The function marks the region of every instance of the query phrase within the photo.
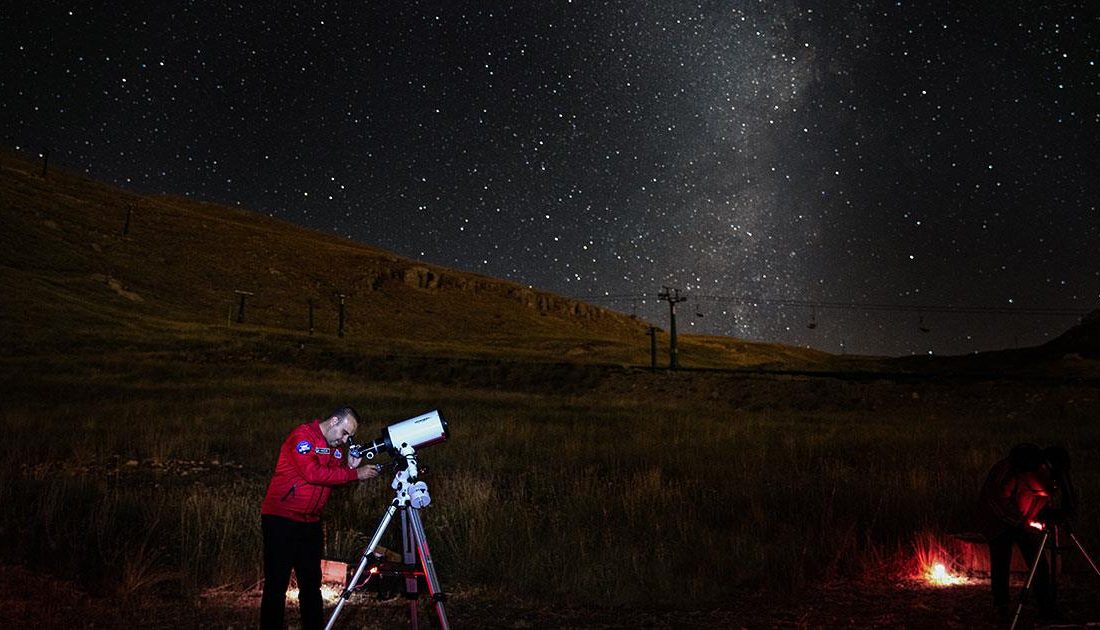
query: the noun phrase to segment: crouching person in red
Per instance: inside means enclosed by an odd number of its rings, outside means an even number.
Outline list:
[[[262,505],[261,514],[264,549],[264,583],[261,604],[261,627],[265,629],[283,629],[286,592],[292,568],[297,577],[302,625],[306,629],[323,627],[321,584],[321,561],[323,538],[320,515],[333,487],[378,476],[375,466],[359,467],[360,461],[347,455],[344,449],[358,428],[359,417],[353,408],[344,407],[334,411],[326,420],[316,420],[296,427],[282,444],[275,470]]]
[[[1010,614],[1009,576],[1013,547],[1017,545],[1029,569],[1035,562],[1043,532],[1034,528],[1033,523],[1049,526],[1047,515],[1051,513],[1050,503],[1056,491],[1050,465],[1046,460],[1043,450],[1035,444],[1021,444],[1014,447],[1007,458],[1000,461],[991,469],[981,490],[980,499],[982,527],[989,545],[991,585],[995,609],[1004,618]],[[1039,557],[1033,587],[1042,617],[1056,616],[1054,596],[1046,560]]]

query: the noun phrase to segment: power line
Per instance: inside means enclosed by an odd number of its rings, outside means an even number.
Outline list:
[[[768,298],[727,295],[689,295],[683,299],[742,306],[758,306],[762,305],[825,310],[937,313],[1053,316],[1063,317],[1087,315],[1092,310],[1082,309],[1003,306],[952,305],[944,304],[898,304],[879,302],[857,302],[825,301],[783,298]],[[608,294],[600,296],[583,296],[575,299],[596,303],[632,303],[661,302],[666,299],[661,294]]]

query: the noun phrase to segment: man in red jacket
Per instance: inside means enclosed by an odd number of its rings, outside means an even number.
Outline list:
[[[359,459],[348,456],[343,449],[358,429],[359,416],[350,406],[335,410],[326,420],[316,420],[296,427],[282,444],[275,470],[261,508],[261,515],[264,544],[264,584],[261,605],[261,628],[283,628],[286,592],[292,567],[297,577],[302,628],[323,628],[320,566],[323,542],[320,515],[333,487],[378,476],[375,466],[359,467]]]

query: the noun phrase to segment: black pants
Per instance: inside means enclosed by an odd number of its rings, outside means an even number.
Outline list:
[[[261,628],[265,630],[282,629],[284,624],[285,598],[292,567],[296,575],[299,591],[299,603],[303,629],[323,629],[322,601],[320,589],[321,583],[321,562],[323,535],[320,522],[304,523],[273,515],[261,515],[264,546],[264,583],[261,604]]]
[[[990,559],[990,573],[994,604],[998,606],[1005,606],[1010,603],[1009,578],[1013,546],[1018,546],[1025,561],[1029,571],[1035,560],[1041,538],[1041,534],[1036,531],[1029,531],[1022,528],[1015,528],[1003,532],[989,539]],[[1031,592],[1042,610],[1049,610],[1054,608],[1054,592],[1051,586],[1047,559],[1043,557],[1039,562]],[[1048,546],[1053,542],[1048,539]]]

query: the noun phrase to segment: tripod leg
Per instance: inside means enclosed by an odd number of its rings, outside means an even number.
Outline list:
[[[1100,569],[1089,554],[1088,554],[1083,546],[1079,541],[1075,534],[1071,531],[1069,535],[1071,539],[1088,562],[1093,570],[1100,576]]]
[[[1062,562],[1060,556],[1063,550],[1062,545],[1064,541],[1062,528],[1057,525],[1051,525],[1052,535],[1049,552],[1050,558],[1048,575],[1049,579],[1050,601],[1055,603],[1057,600],[1058,578],[1060,574],[1061,566]]]
[[[451,630],[445,612],[444,601],[445,597],[440,586],[431,555],[423,525],[419,515],[419,510],[411,507],[407,511],[414,532],[423,570],[431,598],[442,630]]]
[[[406,507],[401,510],[401,519],[403,556],[402,560],[404,565],[411,566],[417,564],[417,551],[415,543],[415,536],[408,513],[410,508]],[[405,578],[405,595],[408,600],[407,604],[409,609],[409,627],[415,630],[419,627],[419,607],[418,578],[414,576]]]
[[[398,506],[395,501],[387,510],[381,519],[379,524],[367,547],[363,551],[359,565],[351,580],[347,583],[327,624],[325,630],[331,630],[334,626],[336,619],[350,596],[353,588],[357,583],[366,567],[372,553],[378,545]]]
[[[1015,630],[1017,624],[1025,601],[1028,593],[1032,585],[1040,563],[1043,561],[1043,553],[1050,534],[1045,530],[1039,547],[1036,553],[1034,561],[1032,565],[1028,579],[1019,597],[1019,602],[1012,622],[1010,626],[1010,630]]]

